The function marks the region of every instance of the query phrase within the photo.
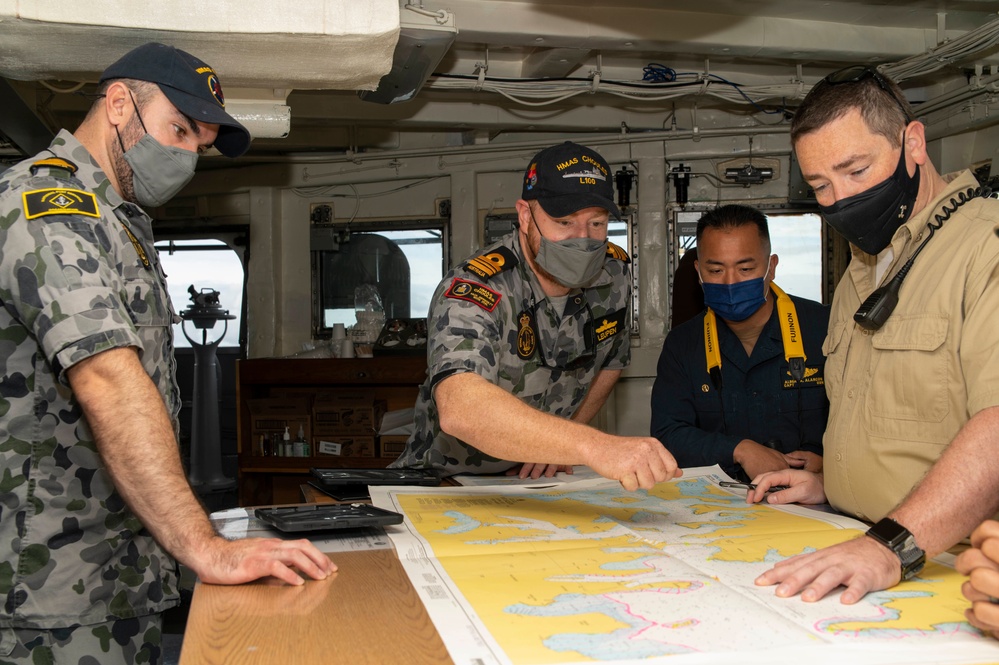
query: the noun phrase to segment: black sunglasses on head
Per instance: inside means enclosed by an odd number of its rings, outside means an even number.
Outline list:
[[[856,65],[832,72],[822,79],[821,83],[833,86],[835,85],[860,82],[868,78],[873,78],[880,88],[889,95],[903,113],[907,122],[911,122],[913,119],[911,114],[898,98],[891,88],[888,81],[875,67],[867,65]]]

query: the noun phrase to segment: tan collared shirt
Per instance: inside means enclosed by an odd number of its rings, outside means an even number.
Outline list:
[[[854,312],[875,288],[875,257],[854,249],[853,260],[835,292],[828,335],[823,346],[830,415],[824,439],[824,478],[826,495],[834,508],[872,522],[880,519],[899,504],[924,475],[962,427],[977,411],[999,404],[999,214],[999,200],[976,198],[958,208],[935,234],[916,259],[901,288],[897,308],[879,331],[866,331],[853,321]],[[927,236],[927,225],[955,195],[979,184],[968,171],[952,177],[944,192],[896,232],[891,243],[895,259],[882,281],[888,282]]]

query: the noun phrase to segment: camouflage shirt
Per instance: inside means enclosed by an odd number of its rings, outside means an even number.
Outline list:
[[[0,394],[0,596],[3,600],[0,626],[51,628],[129,618],[161,611],[178,603],[176,565],[125,504],[112,483],[80,407],[67,383],[66,370],[77,362],[112,348],[137,347],[143,367],[161,392],[176,429],[180,402],[176,380],[171,325],[175,317],[153,246],[151,219],[138,207],[122,200],[86,149],[69,132],[62,131],[47,150],[0,174],[0,361],[3,365]],[[121,418],[130,418],[129,404],[121,404]]]
[[[547,296],[523,256],[516,231],[449,272],[438,287],[432,300],[428,321],[428,377],[420,390],[415,411],[415,432],[401,456],[391,466],[431,467],[453,472],[489,473],[503,471],[527,460],[500,461],[441,431],[433,391],[437,383],[455,372],[475,372],[538,410],[569,419],[580,405],[598,371],[624,369],[630,360],[630,342],[626,318],[631,295],[630,262],[624,251],[610,244],[604,269],[590,287],[573,290],[560,310]]]

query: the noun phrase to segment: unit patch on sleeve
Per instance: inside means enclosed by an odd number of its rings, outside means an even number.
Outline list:
[[[462,267],[466,270],[486,280],[504,271],[515,267],[518,263],[518,258],[509,248],[501,246],[489,252],[475,257],[467,261]]]
[[[502,297],[502,295],[480,284],[459,278],[454,278],[452,284],[445,294],[446,297],[470,302],[489,312],[493,311]]]
[[[66,214],[83,215],[93,217],[100,217],[96,197],[93,193],[67,188],[51,188],[24,192],[23,197],[23,204],[26,218],[30,220],[49,215]]]
[[[623,308],[613,312],[609,312],[605,315],[594,320],[596,339],[598,343],[616,335],[624,329],[626,317],[626,310]]]

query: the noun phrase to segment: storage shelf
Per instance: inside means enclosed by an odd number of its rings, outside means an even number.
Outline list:
[[[252,454],[250,400],[286,396],[313,396],[318,393],[363,389],[372,391],[376,400],[385,400],[388,410],[412,408],[426,373],[426,357],[422,355],[345,359],[328,359],[272,358],[241,360],[236,364],[237,384],[237,415],[239,504],[244,506],[300,502],[299,486],[306,480],[311,468],[385,468],[395,457],[342,457],[327,455],[304,457],[257,456]]]

